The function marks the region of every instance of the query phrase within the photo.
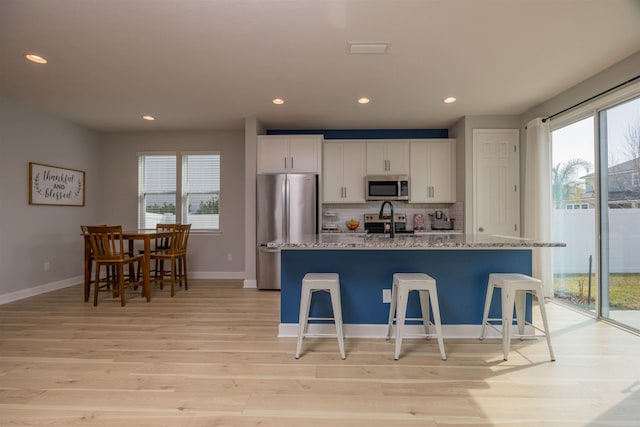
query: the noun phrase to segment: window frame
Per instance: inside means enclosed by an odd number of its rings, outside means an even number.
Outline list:
[[[210,151],[182,151],[178,153],[177,161],[180,172],[178,181],[180,190],[179,196],[180,200],[180,219],[184,224],[189,214],[188,209],[188,194],[209,194],[210,192],[203,193],[195,192],[185,192],[186,187],[184,166],[185,158],[189,156],[219,156],[219,165],[218,176],[219,188],[217,192],[218,196],[218,228],[196,228],[192,227],[192,231],[204,233],[219,233],[221,230],[222,205],[221,201],[222,197],[222,155],[220,151],[214,150]]]
[[[185,223],[188,213],[187,199],[186,194],[198,194],[196,193],[185,193],[185,187],[183,169],[183,163],[185,158],[189,156],[208,155],[215,155],[219,157],[219,162],[218,179],[219,183],[218,196],[218,224],[217,228],[196,228],[192,227],[191,231],[198,234],[220,234],[222,231],[222,213],[223,209],[222,204],[222,153],[218,150],[208,150],[204,151],[164,151],[142,152],[137,152],[138,162],[138,205],[137,220],[139,229],[148,228],[145,219],[145,196],[150,193],[144,189],[144,173],[142,169],[143,161],[143,157],[160,156],[173,156],[176,163],[175,191],[170,194],[175,194],[175,198],[174,202],[176,210],[175,216],[176,222]]]
[[[137,224],[139,229],[143,229],[147,228],[146,220],[145,199],[148,194],[174,194],[174,203],[176,210],[176,218],[178,218],[178,211],[179,207],[177,202],[178,190],[177,184],[174,188],[174,191],[170,193],[169,192],[161,193],[162,192],[152,193],[145,191],[144,184],[144,179],[146,172],[142,170],[144,158],[149,157],[171,156],[176,158],[176,152],[160,151],[162,152],[143,152],[137,153],[138,163],[138,209],[137,218],[138,216]],[[176,181],[179,175],[178,170],[176,167]]]
[[[603,163],[603,159],[607,159],[608,142],[602,138],[601,117],[602,112],[615,107],[626,102],[640,98],[640,82],[635,82],[612,93],[603,96],[551,119],[549,129],[550,133],[561,128],[572,124],[588,117],[592,117],[594,129],[594,170],[596,174],[593,185],[595,217],[595,240],[596,244],[595,257],[596,290],[595,297],[595,315],[596,319],[602,320],[628,328],[630,327],[612,319],[608,316],[609,268],[608,254],[609,250],[609,223],[606,214],[609,208],[608,201],[603,195],[603,189],[608,189],[608,165]]]

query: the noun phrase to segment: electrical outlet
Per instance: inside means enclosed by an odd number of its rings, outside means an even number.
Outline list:
[[[232,261],[232,253],[228,253],[227,256],[227,261]]]
[[[391,289],[383,289],[382,292],[382,302],[385,303],[390,303],[391,301]]]
[[[50,262],[46,261],[45,263],[44,261],[44,270],[45,272],[50,270]]]

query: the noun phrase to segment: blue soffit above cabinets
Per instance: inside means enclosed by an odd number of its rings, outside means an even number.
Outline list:
[[[295,135],[322,134],[325,140],[338,139],[401,139],[448,138],[448,129],[370,129],[316,130],[277,130],[273,129],[266,132],[267,135]]]

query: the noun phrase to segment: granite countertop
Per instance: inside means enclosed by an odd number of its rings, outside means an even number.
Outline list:
[[[524,248],[547,247],[565,247],[566,243],[550,242],[539,242],[528,239],[504,236],[484,235],[444,234],[421,234],[417,235],[405,234],[397,235],[392,240],[388,235],[359,233],[347,234],[336,234],[329,234],[311,235],[294,242],[274,241],[267,244],[268,248],[295,249],[403,249],[456,248],[464,249],[485,248]]]

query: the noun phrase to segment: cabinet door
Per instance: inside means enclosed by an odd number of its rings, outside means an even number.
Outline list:
[[[409,175],[409,144],[406,142],[388,142],[386,145],[387,174],[392,175]]]
[[[282,173],[287,171],[288,166],[288,138],[284,137],[258,137],[257,158],[257,173]]]
[[[410,201],[417,203],[455,203],[455,139],[443,139],[441,140],[427,140],[411,142],[410,147],[410,174],[411,178],[410,189]]]
[[[323,147],[323,202],[328,203],[339,203],[343,202],[344,191],[343,180],[343,143],[329,142],[324,142]]]
[[[429,145],[425,142],[412,142],[410,145],[410,201],[418,203],[423,202],[430,202],[429,198],[431,193],[430,189],[429,174],[428,159]]]
[[[321,142],[321,137],[300,137],[298,138],[294,137],[289,139],[289,156],[287,166],[289,172],[306,173],[320,173],[320,168]]]
[[[348,142],[343,144],[343,167],[342,172],[344,192],[344,197],[342,201],[352,203],[365,203],[365,144],[361,142]]]
[[[366,175],[384,175],[388,173],[387,171],[386,144],[385,142],[366,142]]]
[[[431,202],[455,202],[455,142],[451,140],[429,141],[429,158],[428,162],[430,179],[431,193]]]

